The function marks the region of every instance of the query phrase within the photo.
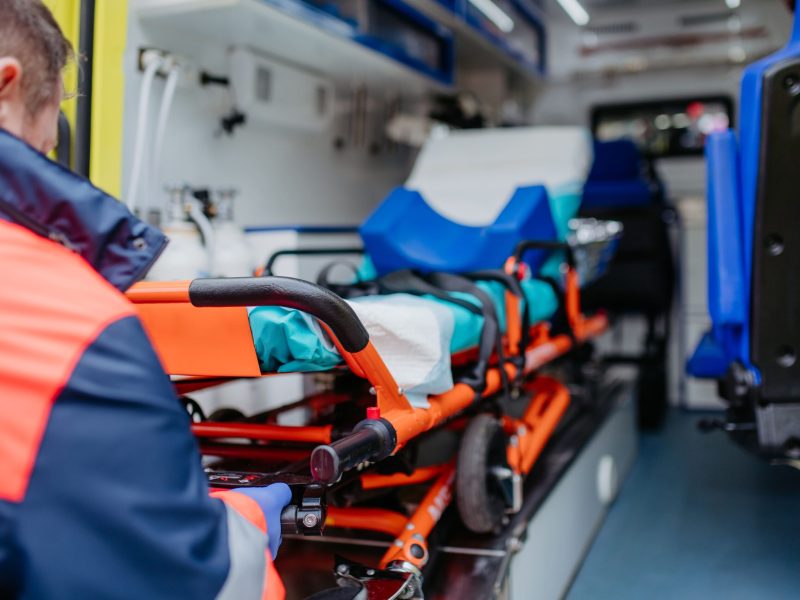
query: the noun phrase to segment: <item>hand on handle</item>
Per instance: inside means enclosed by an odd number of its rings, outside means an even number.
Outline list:
[[[246,495],[256,501],[263,511],[267,525],[267,530],[269,541],[269,546],[273,559],[276,557],[281,543],[281,511],[291,502],[292,496],[291,489],[285,483],[278,483],[263,487],[237,488],[233,491]]]

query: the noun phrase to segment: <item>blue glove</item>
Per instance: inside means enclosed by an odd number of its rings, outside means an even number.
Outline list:
[[[281,543],[281,525],[280,518],[282,510],[290,503],[292,496],[289,486],[283,483],[277,483],[264,487],[237,488],[232,491],[244,494],[253,499],[258,503],[264,514],[267,525],[267,530],[269,542],[269,546],[273,559],[276,557]]]

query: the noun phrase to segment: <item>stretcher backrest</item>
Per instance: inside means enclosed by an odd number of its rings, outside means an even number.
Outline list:
[[[592,163],[593,150],[590,132],[584,127],[517,127],[509,128],[453,131],[445,136],[434,136],[426,142],[404,187],[418,191],[434,210],[446,218],[458,223],[476,226],[485,226],[493,223],[502,212],[518,188],[539,185],[545,186],[553,201],[557,203],[567,189],[579,192],[585,182]]]
[[[646,206],[653,202],[654,194],[649,181],[644,176],[641,153],[631,140],[622,139],[604,142],[597,141],[594,145],[594,161],[583,191],[582,209],[621,208]]]

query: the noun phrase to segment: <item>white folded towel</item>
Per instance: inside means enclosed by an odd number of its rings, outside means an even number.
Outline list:
[[[450,311],[435,302],[407,294],[390,294],[392,295],[357,298],[349,302],[369,333],[371,341],[384,360],[389,370],[412,404],[418,407],[428,407],[427,396],[447,391],[453,387],[450,357],[450,349],[454,326],[453,316]]]

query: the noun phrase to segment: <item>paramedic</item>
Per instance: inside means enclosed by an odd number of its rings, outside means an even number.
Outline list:
[[[210,498],[198,450],[190,431],[189,422],[129,302],[121,293],[144,274],[166,244],[162,234],[134,218],[123,205],[43,155],[54,147],[62,87],[61,73],[72,51],[42,0],[0,0],[0,597],[39,598],[247,599],[284,597],[284,590],[270,559],[280,543],[279,513],[290,498],[289,488],[282,484],[248,492],[226,492]]]

